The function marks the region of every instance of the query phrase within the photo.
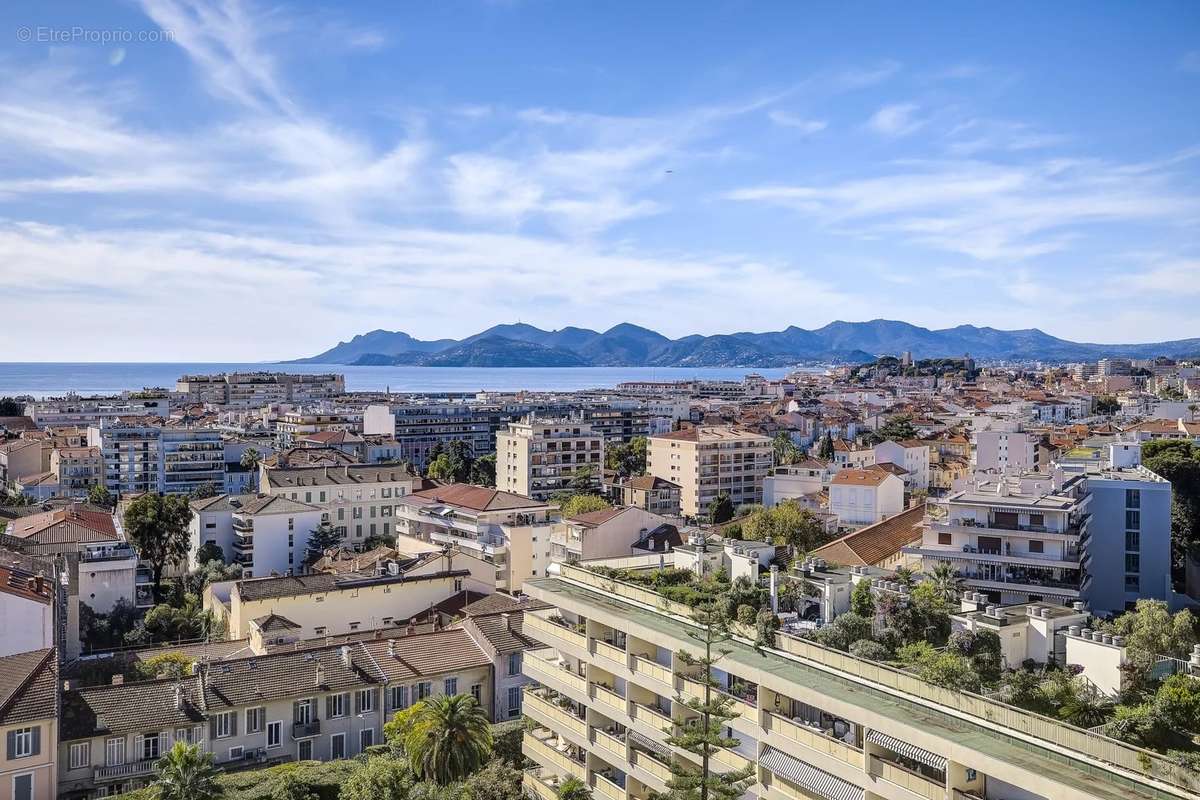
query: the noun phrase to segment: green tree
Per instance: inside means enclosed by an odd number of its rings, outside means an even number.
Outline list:
[[[206,542],[198,548],[196,555],[196,563],[203,564],[213,561],[224,563],[224,553],[221,547],[214,542]]]
[[[492,732],[485,710],[470,695],[454,695],[428,699],[417,705],[417,711],[412,715],[410,727],[404,737],[404,748],[412,772],[419,777],[443,786],[463,779],[480,768],[491,758]]]
[[[192,516],[192,511],[185,497],[178,495],[161,495],[148,493],[140,496],[130,503],[124,514],[124,529],[129,539],[137,549],[140,557],[151,566],[154,596],[160,598],[163,572],[167,566],[179,562],[187,555],[189,544],[188,526]]]
[[[1165,602],[1151,599],[1137,600],[1134,610],[1124,613],[1111,622],[1097,625],[1104,631],[1125,637],[1127,658],[1143,673],[1151,668],[1159,656],[1186,658],[1197,640],[1194,617],[1187,610],[1181,610],[1172,617]]]
[[[916,439],[919,435],[917,430],[912,426],[912,415],[898,415],[890,418],[875,432],[875,436],[881,441],[895,441]]]
[[[453,462],[449,455],[444,453],[429,462],[426,470],[426,474],[429,479],[437,481],[450,482],[454,480],[455,467]]]
[[[823,460],[829,461],[834,458],[835,451],[834,444],[831,432],[827,431],[821,441],[818,451],[818,457]]]
[[[611,508],[611,504],[597,494],[572,494],[562,504],[560,508],[562,517],[567,518],[590,512],[601,511]]]
[[[213,755],[204,752],[196,745],[191,745],[178,740],[155,764],[156,778],[154,782],[158,800],[215,800],[223,795],[223,790],[217,779],[219,774],[213,763]]]
[[[819,546],[825,539],[824,529],[818,517],[810,510],[803,507],[794,500],[785,500],[772,508],[768,509],[759,508],[742,520],[742,533],[744,537],[751,540],[790,545],[795,552],[807,552]]]
[[[635,436],[627,443],[606,446],[605,455],[605,465],[607,469],[616,471],[621,477],[635,476],[644,474],[646,466],[647,438],[640,436]]]
[[[1142,463],[1149,469],[1170,482],[1172,490],[1172,564],[1175,577],[1181,579],[1188,552],[1200,552],[1200,446],[1186,440],[1156,440],[1145,443],[1142,448]]]
[[[470,471],[469,482],[476,485],[494,488],[496,484],[496,455],[492,453],[473,460]]]
[[[1058,710],[1058,716],[1073,725],[1085,728],[1095,727],[1105,723],[1112,714],[1114,706],[1113,702],[1090,686],[1085,684],[1077,677],[1071,680],[1072,690],[1063,697]]]
[[[686,634],[702,648],[703,654],[698,656],[682,649],[676,656],[684,667],[680,674],[703,685],[703,697],[689,697],[684,704],[699,716],[698,724],[681,726],[678,732],[667,737],[667,743],[686,750],[700,757],[701,765],[699,770],[678,763],[672,766],[667,796],[673,800],[737,800],[753,780],[753,766],[723,775],[714,773],[711,768],[712,757],[721,748],[736,748],[741,741],[723,735],[722,730],[726,723],[739,715],[729,697],[716,691],[717,683],[713,675],[713,666],[731,651],[720,646],[730,640],[729,617],[720,610],[711,607],[694,609],[692,616],[695,627],[686,628]]]
[[[503,759],[495,757],[480,770],[473,773],[461,786],[461,800],[522,800],[522,772]]]
[[[1096,399],[1094,406],[1095,413],[1102,415],[1108,415],[1115,414],[1120,408],[1119,403],[1115,397],[1110,396],[1102,396]]]
[[[24,413],[24,404],[15,398],[6,396],[0,399],[0,416],[22,416]]]
[[[215,483],[210,481],[201,484],[197,486],[189,493],[188,498],[191,500],[205,499],[215,497],[220,493],[220,487]]]
[[[242,454],[239,461],[241,467],[250,472],[250,487],[257,490],[259,482],[259,468],[262,458],[260,453],[255,447],[248,447]]]
[[[1192,734],[1200,732],[1200,681],[1193,676],[1179,673],[1170,676],[1160,685],[1155,695],[1154,704],[1158,713],[1173,729]]]
[[[728,494],[722,493],[711,501],[707,510],[710,524],[720,524],[733,519],[734,513],[734,506]]]
[[[111,494],[105,486],[98,484],[90,488],[88,494],[88,502],[94,505],[108,508],[112,508],[112,498]]]
[[[790,465],[795,463],[800,460],[801,453],[788,432],[784,431],[780,431],[773,439],[773,452],[776,465]]]
[[[153,680],[161,677],[165,678],[180,679],[190,674],[193,660],[182,653],[170,652],[158,655],[136,663],[134,669],[138,680]]]
[[[329,522],[321,522],[318,527],[310,532],[306,550],[305,561],[306,565],[311,565],[322,558],[326,550],[342,546],[342,537]]]
[[[349,777],[342,785],[338,795],[339,800],[408,800],[413,784],[412,777],[403,762],[384,756],[376,756],[369,759],[353,771]]]
[[[932,585],[932,590],[947,606],[947,611],[952,610],[950,606],[958,601],[961,592],[962,580],[955,569],[948,562],[939,562],[931,572],[927,582]]]
[[[269,800],[319,800],[319,796],[313,787],[298,770],[293,769],[285,772],[281,775],[271,788]]]
[[[852,612],[869,620],[874,616],[875,605],[872,593],[870,580],[860,580],[854,587],[851,593],[850,604]]]
[[[596,490],[597,478],[595,469],[590,465],[584,465],[576,470],[568,485],[570,491],[574,493],[594,493]]]
[[[126,634],[126,644],[145,644],[159,642],[180,641],[219,637],[219,627],[213,614],[203,609],[200,599],[196,595],[188,594],[178,608],[163,602],[151,608],[133,630]]]
[[[591,800],[592,795],[586,783],[575,776],[569,776],[561,781],[556,792],[558,800]]]

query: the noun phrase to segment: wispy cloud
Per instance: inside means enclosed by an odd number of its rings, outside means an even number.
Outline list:
[[[803,135],[810,135],[818,133],[826,129],[829,124],[824,120],[812,119],[781,110],[771,110],[768,114],[769,119],[777,125],[784,127],[795,129]]]
[[[867,127],[875,132],[888,137],[896,137],[903,136],[913,133],[925,125],[926,121],[916,116],[921,107],[912,103],[903,103],[883,106],[872,115],[867,122]]]

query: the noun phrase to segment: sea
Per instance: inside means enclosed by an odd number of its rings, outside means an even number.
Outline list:
[[[606,367],[522,368],[425,367],[407,366],[350,366],[323,364],[250,363],[64,363],[0,362],[0,397],[16,396],[53,397],[73,392],[80,395],[109,394],[154,387],[172,389],[181,375],[228,372],[271,371],[314,374],[334,372],[344,374],[348,391],[436,392],[462,393],[484,391],[563,391],[612,387],[626,381],[739,380],[751,373],[779,379],[795,369]],[[800,368],[806,371],[821,372],[822,368]]]

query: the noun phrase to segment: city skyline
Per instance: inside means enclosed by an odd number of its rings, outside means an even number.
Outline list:
[[[11,32],[0,52],[0,279],[9,320],[0,342],[12,359],[35,361],[246,361],[312,354],[371,329],[401,330],[424,338],[459,337],[518,318],[544,328],[604,328],[627,321],[676,337],[887,318],[935,329],[966,323],[1005,329],[1039,328],[1072,341],[1141,342],[1196,337],[1199,125],[1193,109],[1200,98],[1200,10],[1188,5],[893,9],[851,15],[834,9],[730,5],[597,8],[480,2],[397,13],[381,4],[354,8],[148,0],[50,9],[22,3],[0,10],[0,26]]]

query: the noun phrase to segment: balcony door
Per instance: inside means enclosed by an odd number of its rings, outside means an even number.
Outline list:
[[[304,739],[297,742],[297,761],[308,761],[313,760],[313,740],[309,739]]]

